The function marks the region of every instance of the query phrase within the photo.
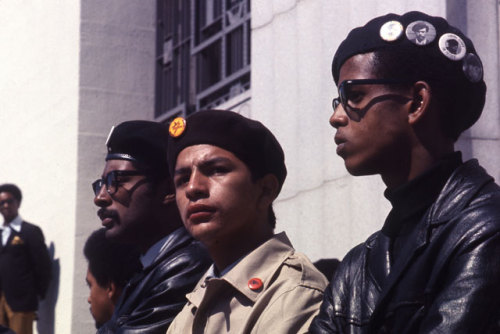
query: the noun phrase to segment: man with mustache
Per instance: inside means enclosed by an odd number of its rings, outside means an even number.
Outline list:
[[[112,318],[99,329],[97,333],[164,333],[177,313],[181,310],[186,301],[185,294],[191,290],[211,263],[205,248],[191,237],[182,224],[174,199],[175,195],[166,160],[167,132],[162,124],[148,121],[129,121],[112,128],[106,144],[107,148],[106,162],[101,179],[96,180],[92,185],[95,194],[94,203],[99,207],[98,214],[106,231],[106,237],[114,241],[127,244],[138,249],[141,254],[142,271],[131,279],[125,288],[116,306]]]
[[[190,233],[207,247],[214,264],[187,297],[188,302],[169,328],[169,333],[297,333],[306,331],[312,318],[317,311],[327,282],[325,278],[304,255],[295,251],[285,233],[274,234],[276,219],[271,205],[281,190],[287,173],[282,148],[271,132],[259,122],[244,117],[234,112],[217,110],[206,110],[194,113],[186,120],[177,117],[171,124],[168,157],[170,171],[174,178],[177,204],[184,224]]]
[[[480,60],[471,40],[444,19],[419,12],[410,12],[403,15],[390,14],[373,19],[364,26],[352,30],[336,51],[332,66],[333,78],[338,87],[339,97],[333,100],[333,113],[329,122],[336,130],[337,154],[342,158],[349,173],[356,176],[380,174],[387,188],[384,194],[393,206],[381,230],[375,233],[345,256],[326,291],[319,315],[314,319],[310,329],[311,333],[500,333],[500,188],[475,159],[463,162],[461,153],[454,150],[454,144],[461,133],[473,125],[479,118],[484,106],[486,89]],[[424,46],[411,43],[407,28],[416,22],[424,22],[436,30],[436,39]],[[445,48],[447,40],[454,40],[463,46],[460,52],[452,53]],[[474,64],[481,68],[480,74],[473,72],[467,64]]]

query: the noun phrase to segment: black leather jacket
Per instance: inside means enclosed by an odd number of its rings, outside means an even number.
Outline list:
[[[378,231],[364,243],[351,250],[345,257],[325,293],[319,314],[313,321],[310,328],[311,333],[499,333],[500,307],[500,188],[474,159],[463,164],[454,171],[436,200],[426,212],[408,239],[395,263],[390,264],[390,250],[388,237]]]
[[[183,227],[170,234],[165,245],[151,265],[143,269],[143,271],[133,277],[124,289],[111,320],[104,324],[96,333],[102,334],[117,333],[129,334],[148,333],[159,333],[164,334],[170,324],[186,303],[185,295],[193,290],[195,285],[206,271],[211,263],[208,253],[203,245],[193,239]]]

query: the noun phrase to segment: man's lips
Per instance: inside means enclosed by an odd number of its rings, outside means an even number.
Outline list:
[[[102,221],[102,225],[108,228],[112,226],[116,220],[118,216],[115,212],[110,211],[102,209],[100,209],[97,214],[101,220]]]
[[[346,139],[342,136],[337,133],[334,138],[335,142],[337,145],[337,149],[336,151],[338,155],[342,155],[342,153],[344,150],[345,145],[346,141]]]
[[[186,214],[187,219],[193,222],[201,222],[209,220],[211,216],[215,213],[216,209],[214,207],[202,204],[191,204],[193,205],[189,205]]]

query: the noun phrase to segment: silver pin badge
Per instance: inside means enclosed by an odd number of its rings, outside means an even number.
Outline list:
[[[476,83],[482,80],[483,76],[483,67],[481,61],[477,55],[469,53],[464,57],[462,64],[462,68],[465,75],[470,82]]]
[[[435,27],[430,23],[426,21],[419,20],[411,23],[407,26],[406,32],[406,36],[410,42],[416,45],[422,46],[426,45],[430,43],[435,39],[436,33]]]
[[[446,33],[441,36],[439,40],[439,48],[442,53],[448,58],[452,60],[457,61],[463,59],[466,53],[466,47],[464,41],[458,36],[452,33]]]
[[[383,24],[380,29],[379,33],[381,38],[386,41],[389,42],[395,41],[400,38],[401,35],[403,31],[403,25],[398,21],[392,20],[394,21],[389,21]]]

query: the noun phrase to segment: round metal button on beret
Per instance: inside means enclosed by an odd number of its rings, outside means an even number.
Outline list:
[[[381,38],[386,41],[389,42],[396,41],[402,35],[403,29],[403,25],[398,21],[394,20],[384,23],[381,27],[379,33]]]
[[[478,56],[469,52],[464,58],[462,68],[466,77],[470,82],[475,83],[481,81],[483,78],[483,67],[481,62]]]
[[[252,291],[256,291],[261,289],[263,287],[263,283],[261,279],[257,278],[251,278],[248,282],[248,286]]]
[[[186,127],[186,123],[185,119],[181,117],[177,117],[170,123],[169,130],[169,134],[173,137],[175,138],[180,136],[184,131]]]
[[[422,46],[426,45],[430,43],[435,39],[436,35],[436,30],[434,26],[430,23],[426,21],[422,20],[418,20],[409,24],[406,30],[406,35],[409,41],[418,46]]]
[[[440,37],[439,42],[439,46],[440,50],[448,59],[456,61],[461,60],[465,55],[467,50],[464,41],[460,37],[455,34],[451,33],[445,33]]]

